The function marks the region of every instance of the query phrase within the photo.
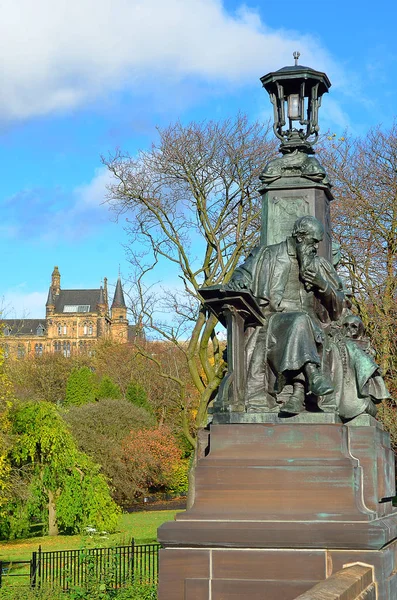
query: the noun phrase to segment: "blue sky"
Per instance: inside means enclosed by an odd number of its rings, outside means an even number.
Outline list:
[[[133,153],[148,146],[156,135],[156,125],[166,125],[178,119],[183,121],[224,118],[242,110],[254,118],[266,119],[270,114],[270,103],[258,77],[293,62],[292,51],[300,50],[302,64],[326,71],[333,85],[320,112],[320,127],[340,134],[346,127],[359,136],[376,124],[390,126],[397,111],[397,52],[395,26],[397,11],[395,0],[361,1],[352,0],[260,1],[242,3],[232,0],[34,0],[3,0],[0,9],[0,62],[2,74],[0,96],[0,159],[2,167],[0,240],[2,261],[0,296],[7,316],[44,317],[44,306],[53,267],[58,264],[63,288],[98,287],[104,276],[114,285],[120,268],[122,276],[129,276],[123,243],[127,242],[121,223],[115,223],[103,202],[108,178],[99,157],[119,147]],[[163,284],[172,286],[174,274],[162,270]]]

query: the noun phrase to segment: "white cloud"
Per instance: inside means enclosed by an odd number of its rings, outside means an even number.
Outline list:
[[[332,132],[336,126],[340,132],[346,129],[353,131],[349,115],[344,111],[340,104],[333,99],[327,96],[324,100],[323,104],[324,104],[322,111],[321,117],[322,131],[325,132],[329,128]]]
[[[106,186],[110,179],[108,170],[104,167],[96,170],[94,176],[90,182],[76,187],[72,192],[68,193],[61,189],[25,189],[6,199],[3,204],[3,222],[0,228],[0,233],[5,237],[13,239],[37,239],[50,242],[59,239],[77,240],[89,234],[97,227],[109,222],[110,214],[108,205],[104,203],[106,192]]]
[[[302,55],[302,63],[327,71],[330,76],[341,79],[340,72],[326,52],[314,38],[285,30],[272,30],[265,26],[255,11],[242,7],[233,15],[227,12],[220,0],[98,0],[17,0],[4,0],[1,5],[0,20],[0,50],[2,66],[2,92],[0,96],[0,119],[20,119],[72,108],[80,105],[110,91],[125,88],[139,92],[143,88],[159,89],[168,82],[177,83],[188,77],[209,81],[217,85],[228,84],[241,85],[285,64],[292,64],[292,51],[299,49]]]
[[[35,291],[28,293],[23,292],[24,285],[22,285],[6,290],[0,304],[0,313],[3,318],[45,318],[45,304],[47,299],[48,291],[42,292]]]

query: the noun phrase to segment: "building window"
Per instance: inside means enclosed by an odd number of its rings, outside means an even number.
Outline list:
[[[93,335],[93,325],[90,323],[84,323],[84,327],[83,332],[84,330],[84,335]]]
[[[41,343],[36,343],[35,346],[35,355],[38,356],[42,356],[43,352],[43,344]]]
[[[54,342],[54,351],[56,352],[60,352],[62,348],[61,342]]]
[[[62,335],[62,326],[60,325],[59,324],[57,328],[58,334],[58,335]]]
[[[66,313],[81,313],[90,312],[90,305],[64,305],[63,312]]]
[[[11,330],[7,325],[4,329],[4,334],[5,336],[9,336],[11,334]]]
[[[70,342],[63,341],[63,355],[66,357],[70,357]]]
[[[17,352],[17,357],[19,358],[23,358],[25,355],[25,347],[23,345],[19,344],[18,343]]]
[[[43,336],[45,331],[45,329],[43,325],[41,324],[39,324],[37,328],[36,333],[39,336]]]

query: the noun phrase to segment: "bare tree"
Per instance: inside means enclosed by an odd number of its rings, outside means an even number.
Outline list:
[[[127,218],[127,228],[130,235],[129,258],[135,274],[136,293],[135,304],[139,301],[139,316],[145,329],[179,347],[184,354],[192,380],[201,395],[196,417],[196,427],[203,425],[208,404],[214,396],[223,375],[225,367],[216,330],[217,321],[204,307],[198,291],[200,287],[226,282],[242,257],[249,251],[258,239],[260,206],[257,190],[259,175],[264,166],[276,153],[276,142],[268,139],[269,125],[251,124],[245,116],[239,115],[235,118],[221,122],[192,123],[185,126],[180,122],[158,131],[159,139],[148,151],[142,151],[135,157],[119,152],[103,161],[114,177],[109,189],[108,200],[118,216],[125,214]],[[164,273],[172,266],[180,279],[180,289],[154,293],[147,280],[155,272],[162,274],[158,277],[164,282]],[[181,381],[181,404],[185,402],[183,385]],[[165,319],[158,316],[161,310],[169,316]]]
[[[359,313],[370,332],[378,353],[378,360],[392,388],[397,392],[397,347],[396,342],[397,310],[397,123],[387,131],[378,127],[371,129],[364,138],[353,138],[350,134],[338,139],[333,136],[328,137],[320,154],[322,161],[334,186],[336,200],[332,203],[334,234],[341,244],[343,269],[353,293],[353,300]]]

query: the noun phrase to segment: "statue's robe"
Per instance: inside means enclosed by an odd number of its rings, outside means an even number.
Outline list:
[[[256,410],[272,408],[275,404],[274,397],[280,392],[291,377],[302,371],[305,364],[309,362],[320,365],[322,361],[322,347],[325,340],[324,331],[328,324],[340,317],[344,304],[343,286],[333,266],[325,258],[317,257],[319,271],[326,284],[324,291],[313,291],[299,278],[299,269],[294,239],[289,237],[286,241],[268,247],[260,246],[255,248],[244,263],[234,271],[232,280],[241,280],[256,298],[262,309],[266,322],[265,326],[248,330],[246,351],[248,375],[247,379],[246,400],[247,408]]]
[[[336,392],[340,394],[339,405],[339,415],[346,419],[351,419],[362,413],[367,412],[375,416],[377,407],[373,406],[390,397],[389,393],[380,372],[379,367],[370,353],[370,347],[368,341],[363,341],[346,338],[339,343],[339,351],[344,374],[340,390]]]

